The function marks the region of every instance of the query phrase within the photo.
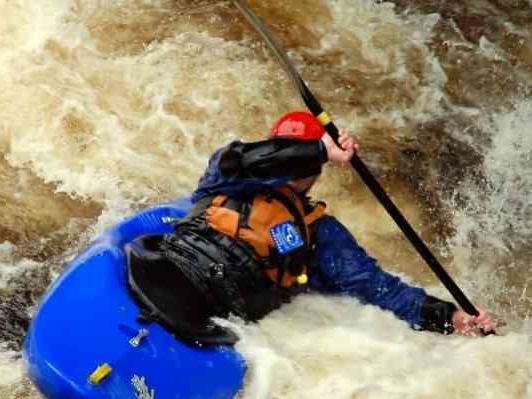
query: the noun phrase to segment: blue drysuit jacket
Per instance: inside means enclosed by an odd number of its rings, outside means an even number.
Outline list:
[[[451,333],[450,317],[455,308],[453,304],[448,303],[427,295],[423,289],[410,286],[395,276],[383,271],[358,243],[351,233],[334,217],[326,215],[312,224],[313,242],[316,254],[312,260],[309,275],[309,288],[321,293],[352,296],[364,303],[371,304],[392,312],[398,317],[416,328]],[[304,142],[284,139],[275,139],[254,143],[244,143],[237,141],[215,152],[211,158],[206,171],[192,197],[193,203],[207,196],[222,194],[237,198],[244,193],[248,194],[281,186],[294,179],[312,176],[321,173],[321,164],[327,161],[326,152],[320,140]]]

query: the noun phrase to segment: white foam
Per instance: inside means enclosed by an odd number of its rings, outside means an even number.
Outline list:
[[[528,275],[532,250],[529,243],[532,237],[532,200],[530,195],[532,188],[532,172],[530,168],[530,160],[532,156],[532,139],[528,133],[532,127],[532,103],[528,100],[518,102],[513,110],[492,115],[484,124],[483,129],[490,134],[491,145],[485,151],[484,160],[481,171],[483,178],[474,180],[466,179],[456,189],[456,194],[462,198],[460,202],[452,202],[448,205],[453,211],[453,221],[456,228],[456,234],[450,241],[455,263],[459,268],[461,274],[463,288],[474,297],[478,296],[495,311],[502,315],[514,331],[518,331],[524,320],[530,316],[530,308],[532,301],[532,296],[529,290],[531,279]]]
[[[43,265],[40,263],[26,258],[18,259],[15,256],[16,246],[6,240],[5,242],[0,244],[0,289],[4,289],[7,288],[9,281],[25,271]]]
[[[0,61],[12,58],[21,53],[31,52],[40,49],[49,38],[62,28],[61,24],[64,18],[70,11],[72,1],[68,0],[43,0],[38,2],[34,2],[29,0],[14,0],[0,3],[0,15],[2,15],[2,23],[0,26],[0,43],[3,50],[0,56]]]
[[[25,374],[25,365],[19,354],[15,352],[5,350],[5,348],[0,348],[0,387],[8,386],[13,385],[17,383],[22,380]]]
[[[381,105],[374,108],[368,105],[362,124],[370,124],[372,120],[386,121],[392,126],[409,134],[406,129],[412,121],[425,122],[442,114],[442,106],[445,102],[443,90],[448,79],[438,60],[428,46],[434,32],[434,28],[440,18],[438,14],[421,15],[413,14],[397,14],[393,3],[365,0],[354,3],[348,0],[329,0],[328,2],[335,24],[323,28],[322,52],[343,45],[347,39],[354,47],[352,55],[344,57],[343,64],[348,68],[350,64],[367,77],[376,81],[399,86],[407,97],[412,97],[414,103],[405,105],[395,104],[391,106]],[[409,60],[415,48],[424,71],[421,79],[412,69]],[[348,124],[355,123],[351,117]]]
[[[516,398],[530,389],[532,345],[526,336],[517,334],[480,339],[415,332],[393,317],[371,306],[364,306],[349,298],[326,298],[319,296],[303,296],[261,321],[259,327],[254,325],[238,326],[243,337],[236,347],[244,355],[250,366],[244,398],[321,398],[325,397],[348,398],[480,398]]]
[[[248,42],[235,42],[196,32],[182,33],[155,40],[141,52],[106,52],[100,38],[91,31],[115,16],[109,11],[124,5],[124,1],[27,1],[17,0],[0,4],[0,14],[9,21],[0,32],[2,47],[6,49],[0,57],[0,145],[11,165],[27,168],[45,181],[54,183],[59,191],[95,200],[104,206],[104,212],[81,241],[89,241],[138,208],[193,190],[212,150],[234,138],[261,139],[277,113],[300,106],[298,97],[273,60],[258,58]],[[414,332],[392,316],[348,298],[335,299],[305,296],[255,325],[239,325],[243,338],[238,347],[250,364],[245,396],[251,398],[493,398],[530,396],[531,356],[529,325],[524,322],[519,334],[481,339],[471,339]],[[411,121],[422,122],[442,115],[443,90],[448,78],[428,46],[438,19],[437,15],[399,15],[392,3],[372,1],[328,0],[333,22],[328,26],[313,26],[323,34],[320,49],[302,51],[321,56],[342,46],[354,52],[343,56],[340,67],[352,66],[380,84],[384,79],[409,91],[413,104],[394,103],[392,98],[383,109],[367,109],[367,115],[357,115],[356,110],[346,112],[338,121],[361,130],[373,120],[385,121],[395,128],[407,130]],[[509,217],[520,238],[528,237],[527,211],[529,193],[530,106],[526,101],[513,111],[493,117],[493,147],[486,157],[486,171],[497,187],[475,212],[456,212],[457,237],[452,245],[456,259],[464,259],[464,276],[472,265],[468,261],[470,232],[482,234],[487,244],[508,252],[499,236],[504,233],[504,221]],[[0,351],[0,385],[16,383],[22,376],[19,364],[9,353]],[[5,243],[0,246],[0,270],[3,276],[27,266],[12,261],[13,247]],[[498,281],[491,281],[488,274],[467,289],[481,296],[483,288],[499,289]],[[421,78],[413,71],[407,56],[413,49],[421,66]],[[330,186],[324,192],[353,206],[356,200],[345,200]],[[475,202],[483,193],[473,192]],[[484,41],[485,52],[492,48]]]

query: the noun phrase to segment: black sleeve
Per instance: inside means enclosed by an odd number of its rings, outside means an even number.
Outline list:
[[[219,166],[222,175],[226,177],[264,177],[281,177],[288,176],[295,179],[308,177],[320,174],[323,163],[327,161],[326,150],[321,140],[312,140],[304,141],[289,139],[272,139],[253,143],[234,142],[223,151],[220,159]]]
[[[454,327],[452,323],[452,317],[457,308],[453,303],[447,302],[428,295],[421,309],[421,319],[420,326],[422,330],[427,330],[437,332],[444,334],[452,334],[454,331]]]

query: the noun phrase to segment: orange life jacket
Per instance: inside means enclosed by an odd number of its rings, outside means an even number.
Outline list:
[[[300,264],[304,256],[296,256],[292,253],[280,254],[276,237],[272,232],[276,227],[289,223],[296,227],[305,245],[292,251],[301,255],[303,251],[307,256],[311,249],[309,226],[324,214],[326,206],[324,202],[318,202],[310,212],[305,212],[303,201],[289,187],[283,187],[271,192],[257,194],[248,202],[239,201],[232,204],[232,200],[226,196],[220,195],[215,197],[205,211],[206,221],[211,228],[251,247],[257,260],[265,264],[264,273],[273,281],[281,286],[286,288],[296,284],[307,284],[307,264]],[[287,268],[280,263],[287,263],[291,266]],[[290,263],[300,263],[295,265]]]

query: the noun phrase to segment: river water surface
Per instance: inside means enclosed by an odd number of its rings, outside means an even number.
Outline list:
[[[472,301],[489,309],[501,323],[500,337],[474,338],[415,332],[389,314],[347,298],[302,297],[255,325],[235,324],[243,338],[237,347],[251,365],[242,398],[532,398],[531,286],[532,186],[532,1],[517,0],[381,1],[361,0],[250,0],[248,4],[272,26],[311,88],[341,126],[349,127],[361,144],[361,156]],[[108,227],[138,210],[191,192],[214,149],[236,138],[260,140],[280,113],[303,106],[296,92],[256,35],[228,2],[171,0],[0,0],[0,329],[0,398],[38,398],[25,376],[19,352],[24,333],[41,295],[73,256]],[[328,166],[313,194],[329,203],[329,211],[341,219],[383,267],[443,298],[449,296],[350,169]]]

